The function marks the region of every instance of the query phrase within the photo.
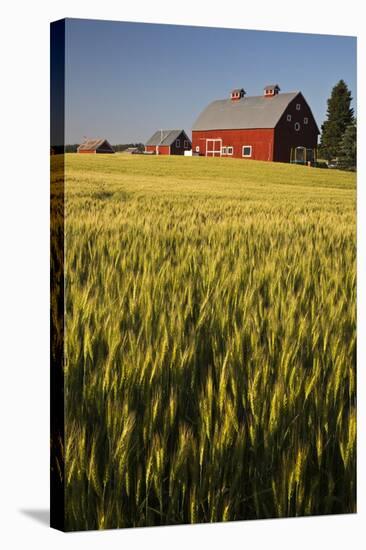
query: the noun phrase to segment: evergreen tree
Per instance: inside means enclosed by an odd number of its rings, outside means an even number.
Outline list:
[[[330,160],[335,157],[338,157],[340,150],[340,144],[346,128],[354,123],[353,110],[350,106],[352,98],[351,93],[344,81],[340,80],[333,88],[327,103],[327,119],[323,124],[321,128],[322,132],[320,146],[320,153],[325,159]]]
[[[357,129],[356,124],[352,124],[347,126],[340,144],[339,160],[339,164],[340,168],[350,170],[356,169],[357,159]]]

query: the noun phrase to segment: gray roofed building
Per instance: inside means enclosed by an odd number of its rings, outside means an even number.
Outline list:
[[[121,152],[129,154],[134,154],[139,152],[139,148],[137,147],[136,147],[130,146],[132,147],[128,147]]]
[[[252,129],[275,128],[284,111],[289,104],[300,92],[291,92],[276,95],[270,99],[264,96],[248,96],[240,99],[234,102],[230,99],[217,100],[210,103],[202,112],[196,120],[192,128],[193,131],[228,129]]]
[[[155,132],[145,144],[145,153],[149,154],[164,155],[184,155],[186,150],[187,151],[191,150],[192,144],[186,133],[183,129],[177,129],[173,130],[159,130]]]
[[[319,131],[314,117],[309,106],[301,92],[279,93],[279,85],[272,84],[264,87],[263,95],[247,97],[239,93],[242,89],[236,89],[231,92],[230,98],[213,101],[203,110],[194,123],[192,130],[192,150],[200,156],[242,158],[256,160],[286,162],[291,162],[296,158],[293,151],[306,150],[306,162],[314,162],[316,151]]]
[[[168,145],[172,145],[179,136],[184,130],[180,129],[178,130],[159,130],[155,132],[145,144],[147,146]]]
[[[88,138],[84,140],[84,142],[77,147],[77,152],[82,153],[92,152],[105,153],[114,153],[114,149],[110,144],[105,138]]]

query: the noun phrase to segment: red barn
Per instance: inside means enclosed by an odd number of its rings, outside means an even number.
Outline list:
[[[204,156],[219,156],[283,162],[313,160],[316,152],[319,130],[310,108],[301,92],[281,93],[278,85],[269,85],[264,88],[263,96],[246,96],[244,89],[237,89],[232,91],[229,99],[216,100],[209,104],[198,117],[192,129],[192,144],[194,152]]]
[[[163,155],[184,155],[184,152],[192,149],[192,144],[184,130],[157,130],[145,144],[145,152]]]
[[[115,153],[113,148],[106,139],[93,138],[91,139],[86,139],[77,149],[77,153],[94,154],[104,154]]]

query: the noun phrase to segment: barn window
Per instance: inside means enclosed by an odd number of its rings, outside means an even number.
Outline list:
[[[291,117],[292,119],[291,114],[287,114],[287,121],[290,122],[291,122]]]
[[[300,130],[300,123],[298,122],[296,122],[294,126],[295,130],[298,131]]]
[[[251,146],[246,145],[242,147],[242,156],[245,157],[251,157],[252,155],[252,146]]]
[[[301,108],[301,104],[297,103],[296,106],[296,110],[298,110],[298,112]]]
[[[221,149],[221,153],[222,155],[226,155],[227,153],[227,147],[222,147]]]
[[[177,139],[176,142],[176,147],[180,147],[180,139]]]
[[[189,143],[188,140],[184,140],[184,148],[188,148],[189,147]]]
[[[228,146],[227,149],[227,154],[229,155],[233,155],[233,148],[232,146]]]
[[[197,145],[195,148],[195,150],[198,154],[200,150],[200,149],[201,148]]]
[[[308,124],[308,118],[306,117],[304,117],[304,123],[305,125]]]

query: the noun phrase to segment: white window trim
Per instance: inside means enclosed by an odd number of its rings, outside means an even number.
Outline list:
[[[291,122],[292,118],[291,114],[287,114],[287,122]]]
[[[296,105],[296,110],[300,111],[301,107],[301,105],[302,104],[298,103]]]
[[[175,145],[177,146],[175,147],[180,147],[180,139],[176,139]]]
[[[198,144],[195,148],[196,153],[197,152],[200,152],[200,148]]]
[[[252,146],[250,145],[243,145],[242,148],[242,157],[248,158],[252,157]],[[250,150],[250,154],[244,154],[244,150],[245,148],[249,148]]]
[[[295,122],[294,127],[295,131],[300,131],[301,127],[300,123],[299,122]]]
[[[222,155],[232,156],[233,154],[233,146],[222,146],[221,151]]]
[[[304,117],[304,121],[303,121],[306,126],[308,123],[308,117]]]

